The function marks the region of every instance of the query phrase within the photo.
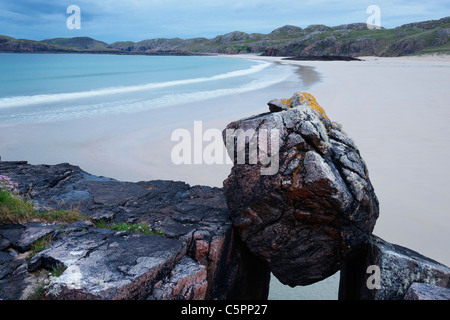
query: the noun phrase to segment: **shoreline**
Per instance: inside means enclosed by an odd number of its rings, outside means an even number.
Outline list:
[[[170,157],[171,149],[177,142],[171,142],[170,133],[179,128],[184,128],[192,131],[194,121],[203,120],[204,130],[212,128],[221,130],[234,120],[266,111],[266,104],[272,97],[267,98],[267,92],[272,93],[274,98],[282,97],[298,88],[299,76],[297,67],[292,67],[290,79],[291,84],[286,89],[284,81],[270,85],[264,88],[190,102],[181,101],[178,105],[127,113],[104,116],[97,118],[83,118],[51,122],[8,124],[0,125],[0,132],[9,133],[9,139],[0,138],[3,159],[14,160],[26,159],[32,164],[52,164],[67,162],[79,165],[92,174],[107,176],[120,180],[137,182],[137,181],[158,179],[181,180],[193,185],[199,184],[220,187],[231,169],[230,165],[195,165],[177,166],[172,164]],[[204,107],[208,105],[211,112],[205,112]],[[22,144],[26,148],[16,148]],[[290,68],[288,65],[281,68]],[[56,131],[59,135],[55,136]]]
[[[383,61],[399,61],[403,60],[410,61],[437,61],[450,62],[450,54],[425,54],[423,55],[415,55],[392,57],[366,56],[353,56],[363,61],[372,61],[376,60]],[[249,54],[216,54],[216,56],[222,57],[233,58],[254,59],[270,61],[283,62],[294,64],[300,63],[317,62],[326,62],[330,63],[337,62],[359,62],[357,61],[344,61],[336,60],[332,61],[296,60],[283,60],[284,58],[288,58],[292,56],[264,56],[257,54],[247,53]]]

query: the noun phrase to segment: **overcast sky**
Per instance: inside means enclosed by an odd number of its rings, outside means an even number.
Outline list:
[[[237,30],[249,33],[255,32],[266,33],[287,24],[303,27],[313,24],[323,24],[331,26],[356,22],[366,22],[370,15],[366,12],[368,5],[379,5],[381,12],[381,25],[387,29],[407,23],[441,18],[450,15],[450,0],[351,0],[287,0],[283,1],[271,0],[108,0],[0,0],[0,34],[36,40],[59,37],[87,36],[110,43],[125,40],[137,41],[153,38],[169,38],[178,37],[182,38],[203,37],[211,38],[215,36]],[[81,29],[69,30],[65,24],[70,15],[65,11],[69,5],[77,5],[81,10]]]

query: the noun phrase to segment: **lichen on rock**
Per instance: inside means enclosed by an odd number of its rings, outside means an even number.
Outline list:
[[[297,92],[289,99],[275,99],[268,103],[271,113],[262,114],[230,123],[226,129],[243,130],[256,129],[279,130],[279,171],[272,175],[260,175],[260,169],[264,164],[240,164],[235,162],[230,174],[224,182],[224,190],[234,223],[244,241],[253,253],[268,262],[272,272],[281,282],[292,286],[310,284],[326,278],[339,270],[348,254],[366,242],[372,231],[379,213],[378,201],[368,175],[368,170],[356,146],[342,131],[340,127],[332,123],[321,106],[311,94],[304,92]]]

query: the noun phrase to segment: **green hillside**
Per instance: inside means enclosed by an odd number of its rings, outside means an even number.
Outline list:
[[[348,24],[332,27],[321,25],[312,25],[303,29],[296,26],[287,25],[274,30],[268,34],[254,33],[248,34],[244,32],[236,31],[215,37],[211,39],[203,38],[182,39],[178,38],[167,39],[163,38],[144,40],[136,43],[131,41],[123,41],[110,44],[87,37],[65,38],[58,38],[39,41],[16,39],[6,36],[0,36],[0,52],[70,52],[103,53],[138,54],[181,54],[226,53],[232,54],[245,53],[254,53],[279,56],[309,56],[330,55],[363,56],[367,55],[384,56],[399,56],[417,54],[450,54],[450,17],[440,19],[407,24],[391,29],[368,29],[365,23]]]

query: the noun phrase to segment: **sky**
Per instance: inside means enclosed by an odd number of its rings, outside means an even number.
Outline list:
[[[407,23],[443,18],[450,15],[450,0],[444,0],[309,0],[171,0],[0,0],[0,34],[26,39],[39,40],[60,37],[70,37],[87,36],[110,43],[117,41],[138,41],[155,38],[186,38],[203,37],[210,38],[237,30],[249,33],[269,33],[276,28],[286,25],[295,25],[303,28],[313,24],[324,24],[330,26],[366,21],[372,15],[366,11],[370,5],[377,5],[380,9],[380,22],[382,27],[391,28]],[[69,29],[66,22],[72,15],[66,12],[70,4],[80,7],[80,29]]]

